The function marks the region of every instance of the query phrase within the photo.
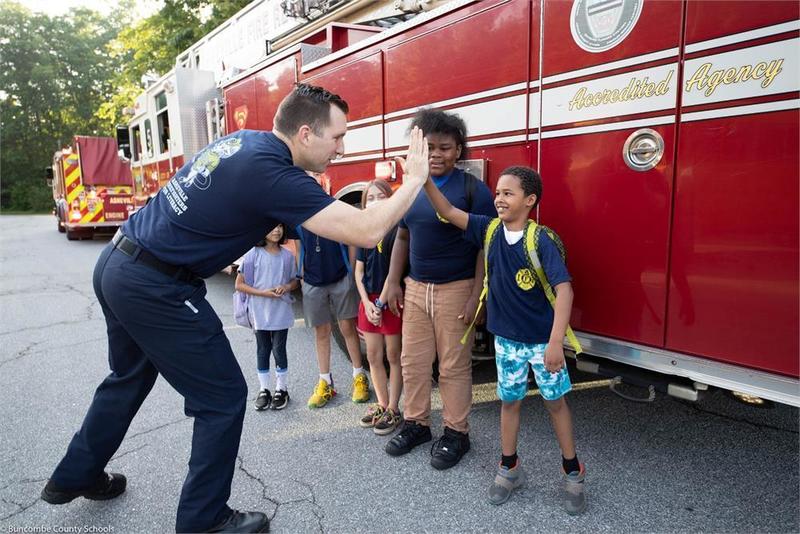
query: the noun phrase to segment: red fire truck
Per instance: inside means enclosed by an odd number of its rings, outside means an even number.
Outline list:
[[[118,227],[126,220],[133,209],[131,176],[129,164],[120,159],[115,139],[108,137],[75,136],[72,145],[54,153],[51,167],[47,168],[48,185],[52,188],[54,203],[53,213],[56,217],[59,232],[65,233],[68,240],[91,239],[96,229]]]
[[[330,167],[324,179],[336,197],[355,202],[366,182],[376,176],[402,180],[390,159],[403,152],[410,117],[421,106],[436,106],[461,114],[470,128],[471,159],[464,164],[493,186],[499,171],[509,164],[528,164],[541,170],[547,190],[537,217],[557,230],[567,244],[577,297],[572,320],[586,352],[577,363],[583,369],[655,387],[690,400],[710,385],[800,406],[798,371],[798,113],[800,106],[797,44],[800,25],[797,3],[729,1],[647,2],[640,0],[455,0],[380,32],[380,25],[322,24],[326,17],[304,24],[274,17],[278,2],[257,0],[178,58],[176,68],[151,86],[140,100],[131,128],[138,203],[144,202],[204,141],[241,128],[271,129],[276,106],[297,80],[319,84],[346,97],[351,107],[346,156]],[[392,2],[337,1],[341,13],[367,9],[377,16]],[[231,47],[252,35],[268,39],[262,51],[250,41],[227,55],[217,44]],[[398,2],[419,10],[425,2]]]
[[[500,171],[510,164],[526,164],[540,169],[546,189],[537,217],[558,231],[567,246],[576,295],[572,321],[586,353],[578,360],[579,368],[655,386],[673,395],[692,400],[709,385],[800,406],[798,326],[798,109],[800,105],[799,7],[795,1],[728,1],[646,2],[642,0],[457,0],[365,39],[358,26],[333,26],[273,54],[222,86],[227,132],[243,128],[271,130],[276,106],[297,80],[317,84],[342,95],[351,104],[345,156],[327,170],[333,195],[352,200],[377,171],[390,179],[402,178],[387,161],[404,150],[410,117],[422,106],[435,106],[460,114],[469,125],[470,168],[493,187]]]

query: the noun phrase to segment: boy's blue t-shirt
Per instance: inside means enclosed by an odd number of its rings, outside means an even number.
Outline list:
[[[300,237],[303,249],[303,281],[316,287],[332,284],[344,278],[348,273],[348,266],[345,262],[346,247],[337,242],[319,236],[303,228],[300,228],[301,233]],[[319,243],[319,251],[316,250]]]
[[[554,312],[537,280],[532,288],[523,289],[530,277],[518,276],[519,270],[530,269],[524,245],[524,237],[512,245],[508,245],[501,225],[488,251],[489,291],[487,302],[487,327],[491,333],[522,343],[539,344],[548,343],[552,328]],[[538,245],[538,254],[548,280],[552,286],[572,280],[557,248],[546,232],[541,232]],[[492,217],[470,214],[468,225],[464,235],[467,240],[482,247],[487,229]]]
[[[218,140],[199,152],[179,170],[176,174],[144,208],[135,213],[122,227],[124,234],[164,262],[185,267],[201,277],[208,277],[229,265],[251,248],[280,222],[291,228],[304,222],[335,200],[325,193],[314,179],[294,164],[288,147],[271,132],[242,130]]]
[[[400,223],[400,227],[409,230],[409,253],[410,277],[414,280],[425,283],[446,283],[475,277],[475,260],[480,247],[465,239],[462,231],[453,225],[440,220],[423,189],[419,194]],[[453,206],[468,212],[465,173],[459,169],[455,169],[449,176],[435,179],[440,190]],[[482,181],[476,184],[472,202],[472,212],[481,215],[496,216],[492,195],[488,188]]]
[[[362,280],[365,288],[368,293],[381,293],[389,270],[392,249],[396,234],[397,227],[395,227],[383,238],[377,247],[370,249],[358,248],[357,259],[364,263],[364,274]]]

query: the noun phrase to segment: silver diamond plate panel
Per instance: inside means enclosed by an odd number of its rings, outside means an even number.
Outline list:
[[[213,98],[222,97],[216,86],[212,72],[176,67],[175,71],[180,121],[183,145],[184,161],[189,161],[197,152],[208,144],[208,137],[206,115],[206,102]]]

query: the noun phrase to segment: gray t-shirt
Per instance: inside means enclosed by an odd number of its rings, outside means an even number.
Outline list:
[[[244,257],[243,262],[252,260],[254,267],[254,278],[253,287],[260,289],[266,289],[289,283],[296,275],[296,265],[294,256],[290,251],[282,247],[279,254],[273,254],[260,247],[254,249]],[[292,307],[293,297],[286,292],[281,298],[263,297],[251,295],[249,309],[251,316],[251,322],[256,330],[283,330],[293,326],[294,318]]]

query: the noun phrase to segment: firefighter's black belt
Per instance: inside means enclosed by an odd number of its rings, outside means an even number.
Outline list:
[[[121,231],[117,231],[112,240],[114,247],[132,258],[136,261],[144,264],[153,269],[158,271],[179,281],[187,282],[200,278],[185,267],[176,266],[162,261],[146,250],[125,236]]]

